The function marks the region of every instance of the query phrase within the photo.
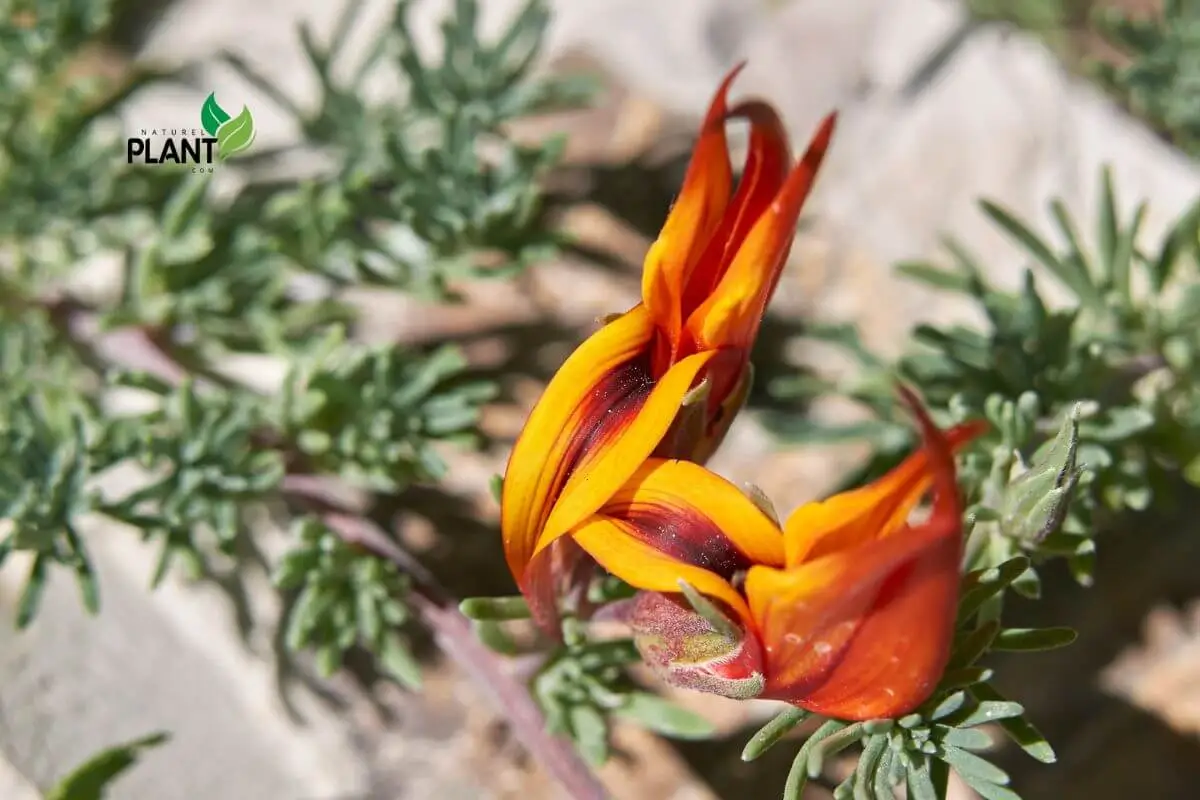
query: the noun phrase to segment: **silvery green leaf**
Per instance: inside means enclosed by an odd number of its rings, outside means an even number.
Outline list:
[[[634,692],[626,696],[625,702],[614,710],[615,714],[628,718],[648,729],[669,737],[680,739],[705,739],[711,737],[715,730],[711,722],[697,714],[656,695],[643,692]]]
[[[1079,436],[1078,430],[1079,408],[1078,403],[1065,417],[1056,437],[1040,449],[1024,472],[1013,479],[1003,490],[999,504],[1001,530],[1007,535],[1030,544],[1039,543],[1061,526],[1065,518],[1082,471],[1076,464]]]

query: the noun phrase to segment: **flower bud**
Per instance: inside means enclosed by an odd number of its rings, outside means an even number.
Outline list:
[[[645,662],[664,680],[672,685],[735,699],[750,699],[762,693],[765,684],[761,646],[753,634],[710,604],[702,615],[681,596],[642,591],[632,602],[625,621],[632,627],[634,641]]]
[[[1000,504],[1001,528],[1008,535],[1032,544],[1038,544],[1061,526],[1067,514],[1074,491],[1082,475],[1082,470],[1076,463],[1078,444],[1078,422],[1082,408],[1077,404],[1066,416],[1056,437],[1048,442],[1035,454],[1029,466],[1012,480],[1003,493]]]

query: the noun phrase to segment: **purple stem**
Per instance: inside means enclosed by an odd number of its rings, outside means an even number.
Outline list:
[[[423,622],[435,635],[441,648],[465,670],[474,685],[486,690],[523,745],[576,800],[603,800],[606,796],[604,788],[568,741],[548,734],[541,712],[532,701],[529,689],[503,668],[501,660],[480,642],[467,618],[459,611],[443,587],[414,575],[414,590],[408,599],[409,605],[417,611]],[[387,559],[411,575],[408,566],[412,558],[374,523],[360,516],[328,510],[321,514],[325,523],[345,541],[361,546],[379,557]]]

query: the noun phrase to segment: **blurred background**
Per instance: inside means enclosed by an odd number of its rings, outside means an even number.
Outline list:
[[[1047,220],[1047,201],[1058,196],[1077,220],[1095,217],[1101,164],[1110,165],[1123,214],[1147,199],[1143,236],[1152,241],[1200,194],[1200,173],[1176,130],[1132,110],[1097,79],[1097,64],[1126,65],[1130,57],[1093,24],[1098,10],[1157,15],[1158,0],[687,0],[555,0],[536,73],[591,78],[597,87],[588,108],[526,116],[505,125],[517,142],[566,135],[564,157],[544,178],[550,224],[571,243],[510,281],[462,282],[453,306],[364,284],[346,295],[362,313],[354,333],[366,343],[456,341],[473,363],[505,372],[505,393],[483,410],[482,429],[493,442],[510,441],[552,369],[597,319],[638,301],[640,262],[680,183],[696,126],[716,85],[735,62],[748,61],[733,94],[762,96],[778,107],[798,149],[829,109],[842,112],[837,137],[804,218],[756,357],[759,366],[813,364],[833,373],[849,368],[842,356],[795,338],[804,323],[854,321],[870,349],[895,356],[914,323],[974,321],[980,313],[966,301],[896,277],[894,262],[933,255],[948,232],[975,251],[997,285],[1015,287],[1027,257],[980,214],[977,199],[991,198],[1025,220]],[[243,567],[198,583],[171,574],[152,595],[146,587],[158,553],[125,532],[99,523],[88,533],[105,609],[94,619],[82,610],[70,575],[51,577],[35,624],[23,633],[0,625],[0,798],[30,800],[71,767],[105,746],[161,728],[173,738],[113,785],[111,797],[132,800],[264,800],[550,798],[558,791],[512,740],[481,693],[454,665],[424,647],[426,688],[411,695],[357,667],[280,686],[279,599],[263,569]],[[995,663],[1000,679],[1057,747],[1060,763],[1049,767],[1002,748],[997,757],[1027,800],[1196,797],[1200,766],[1200,519],[1187,504],[1172,516],[1142,517],[1101,546],[1096,589],[1084,589],[1052,571],[1043,602],[1016,611],[1032,621],[1076,626],[1081,641],[1064,651]],[[309,135],[269,92],[216,55],[228,51],[300,105],[316,103],[320,90],[295,27],[306,21],[319,42],[328,39],[343,9],[331,0],[157,0],[118,6],[117,23],[73,57],[71,79],[121,75],[148,65],[185,68],[180,80],[140,88],[119,109],[127,131],[192,124],[206,94],[252,110],[262,162],[247,160],[245,170],[307,170],[319,156],[293,147]],[[720,734],[711,742],[671,743],[631,726],[617,728],[614,758],[599,772],[613,797],[646,800],[774,797],[782,786],[792,749],[746,765],[737,758],[748,733],[772,715],[774,706],[674,693],[674,699],[712,720]],[[402,538],[456,595],[509,593],[487,479],[504,468],[505,446],[449,452],[444,494],[408,492],[398,527]],[[832,490],[867,453],[860,443],[783,446],[757,416],[743,415],[712,466],[724,475],[759,485],[782,511]],[[437,53],[449,2],[411,2],[412,45]],[[391,17],[396,0],[369,0],[345,42],[353,61]],[[269,358],[245,357],[227,363],[250,381],[272,386],[283,368]],[[81,291],[103,297],[119,276],[99,258],[76,277]],[[499,32],[523,3],[492,0],[480,4],[483,36]],[[12,563],[0,572],[0,613],[13,614],[26,574]],[[826,423],[855,423],[862,411],[831,398],[804,410]],[[257,539],[268,551],[285,537],[266,513],[254,523]],[[762,391],[751,402],[777,412],[780,404]],[[363,90],[384,97],[395,88],[384,80]],[[26,199],[10,192],[2,203],[14,212]],[[806,797],[831,797],[818,785]]]

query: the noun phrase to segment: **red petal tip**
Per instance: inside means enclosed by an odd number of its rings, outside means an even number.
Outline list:
[[[803,160],[814,162],[814,169],[823,159],[828,149],[837,125],[838,113],[836,110],[826,115],[819,125],[811,140]]]

